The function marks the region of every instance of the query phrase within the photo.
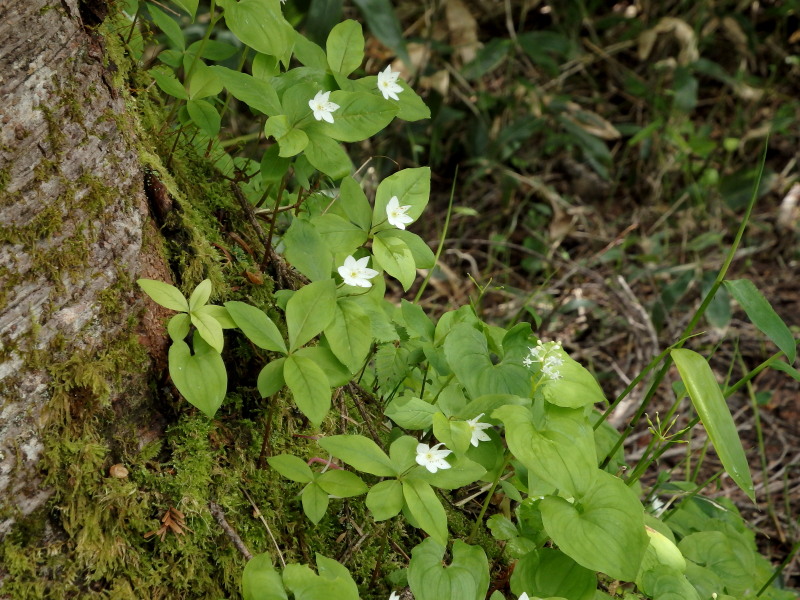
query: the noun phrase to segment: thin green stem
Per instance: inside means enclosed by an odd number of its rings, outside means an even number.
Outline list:
[[[509,463],[508,457],[507,456],[501,468],[499,470],[488,492],[483,504],[480,512],[474,524],[467,542],[470,545],[477,534],[478,529],[482,523],[489,504],[502,475]]]
[[[781,351],[779,351],[754,368],[733,385],[725,390],[724,395],[727,397],[739,390],[743,386],[745,385],[761,372],[770,366],[772,362],[776,361],[779,358],[785,354]]]

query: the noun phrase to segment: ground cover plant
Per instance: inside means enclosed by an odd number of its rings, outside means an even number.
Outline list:
[[[726,399],[769,368],[797,379],[795,335],[751,280],[728,276],[756,206],[766,161],[754,158],[749,197],[737,208],[738,228],[676,335],[609,401],[601,383],[559,340],[541,336],[541,316],[533,302],[503,321],[485,316],[485,302],[496,290],[486,282],[468,302],[431,311],[426,303],[453,219],[470,216],[469,206],[455,200],[463,183],[454,173],[447,209],[432,246],[417,233],[431,207],[432,168],[409,160],[371,170],[352,161],[360,142],[387,134],[397,122],[418,123],[432,117],[427,104],[391,64],[364,70],[365,38],[360,22],[334,16],[312,42],[314,7],[284,6],[277,0],[211,0],[198,40],[189,42],[200,15],[197,1],[174,0],[165,4],[128,2],[116,23],[131,52],[145,52],[141,21],[159,32],[163,43],[147,75],[168,99],[163,133],[171,135],[172,151],[187,143],[233,186],[254,237],[242,245],[243,284],[235,286],[177,269],[178,285],[140,278],[141,290],[172,313],[167,323],[169,378],[182,397],[176,430],[195,441],[193,461],[216,461],[240,420],[257,420],[231,462],[245,462],[246,487],[275,486],[292,512],[264,518],[256,504],[253,523],[229,525],[219,504],[208,505],[230,545],[240,551],[241,577],[223,584],[219,593],[251,599],[394,598],[545,598],[575,600],[614,598],[796,598],[781,582],[781,569],[759,553],[753,529],[731,500],[706,496],[722,472],[753,502],[755,494],[751,468]],[[776,350],[768,359],[721,383],[709,363],[713,349],[701,353],[684,347],[733,300]],[[608,180],[610,154],[556,105],[529,127],[549,136],[547,151],[574,147],[595,175]],[[463,78],[476,80],[520,47],[545,70],[570,51],[564,39],[532,35],[522,41],[489,43],[464,67]],[[707,436],[699,462],[712,447],[723,469],[706,477],[697,464],[685,478],[658,468],[662,456],[700,435]],[[513,138],[525,123],[512,123],[492,156],[487,139],[474,150],[468,182],[520,159]],[[365,20],[400,56],[411,56],[392,19],[380,26],[386,3],[359,3]],[[354,527],[359,535],[337,559],[319,552],[309,538],[339,539]],[[170,507],[155,537],[186,534],[185,514]],[[643,423],[650,425],[645,450],[634,461],[623,451],[628,436]],[[643,391],[625,428],[611,425],[611,418],[640,383]],[[531,273],[545,273],[549,250],[526,238],[521,245],[537,252],[524,267]],[[661,327],[681,295],[679,279],[661,294]],[[263,274],[271,274],[276,286],[259,295],[248,286],[264,286]],[[668,399],[664,415],[651,412],[655,397]],[[688,403],[693,417],[679,423],[677,411]],[[230,505],[242,494],[231,486],[223,494]],[[257,124],[256,132],[233,132],[244,121]],[[687,104],[692,81],[674,92]],[[664,384],[672,368],[677,374],[672,387]],[[698,149],[674,142],[687,156]],[[549,122],[559,125],[555,133],[542,131]],[[638,143],[654,132],[637,131]],[[445,163],[430,152],[433,166]]]

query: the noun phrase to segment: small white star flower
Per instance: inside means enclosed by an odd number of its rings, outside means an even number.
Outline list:
[[[338,272],[343,279],[346,285],[368,288],[373,284],[369,281],[380,273],[373,269],[367,267],[369,260],[369,256],[356,260],[351,254],[345,260],[343,265],[338,268]]]
[[[390,600],[400,600],[400,596],[394,591],[392,591],[390,596],[389,599]]]
[[[525,357],[522,362],[524,366],[529,367],[531,367],[533,360],[532,358],[528,356],[529,357]]]
[[[519,596],[518,600],[529,600],[529,596],[524,592],[523,594]]]
[[[419,443],[416,450],[416,463],[426,468],[429,472],[434,473],[441,469],[447,469],[452,466],[447,462],[446,457],[451,454],[451,450],[445,449],[437,449],[444,444],[442,442],[431,447],[423,443]]]
[[[482,413],[474,418],[465,422],[470,426],[471,434],[471,439],[470,441],[471,445],[477,447],[481,441],[490,441],[490,437],[483,431],[486,429],[491,428],[491,424],[480,422],[480,418],[485,415]]]
[[[377,85],[378,89],[382,94],[385,99],[399,100],[397,94],[403,91],[403,89],[397,82],[400,73],[392,71],[391,66],[387,66],[385,70],[378,73],[377,80]]]
[[[332,113],[339,108],[339,105],[329,101],[331,91],[325,92],[319,91],[312,100],[309,100],[309,106],[312,110],[315,119],[319,121],[323,120],[329,123],[334,123]]]
[[[412,207],[409,205],[400,206],[397,196],[392,196],[386,207],[387,217],[389,223],[399,229],[405,229],[406,225],[411,223],[415,220],[410,216],[405,213]]]

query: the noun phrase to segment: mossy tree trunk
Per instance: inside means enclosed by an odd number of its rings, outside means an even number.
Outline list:
[[[88,416],[104,420],[103,433],[110,441],[129,434],[145,441],[159,435],[159,422],[147,388],[152,355],[163,351],[160,331],[140,322],[141,300],[132,283],[137,276],[164,277],[163,260],[142,240],[158,238],[150,221],[132,121],[127,118],[125,101],[109,82],[114,66],[104,63],[103,41],[92,29],[102,15],[105,3],[74,0],[0,1],[0,285],[0,540],[14,524],[43,506],[51,494],[41,463],[45,433],[51,422],[78,422]],[[144,341],[150,352],[135,347],[130,341]]]

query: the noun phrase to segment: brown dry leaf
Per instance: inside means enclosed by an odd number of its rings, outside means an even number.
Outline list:
[[[693,29],[683,20],[671,17],[663,17],[656,26],[643,32],[639,37],[638,57],[642,61],[648,60],[659,35],[671,35],[680,47],[677,60],[680,65],[687,65],[697,60],[700,56],[697,44],[697,39]]]
[[[464,65],[474,59],[481,44],[478,40],[478,23],[462,0],[447,0],[445,7],[447,25],[450,33],[450,44]]]
[[[607,120],[596,113],[585,108],[574,102],[568,102],[566,106],[569,112],[565,117],[588,133],[604,140],[618,140],[621,136],[620,132]]]
[[[183,513],[171,506],[165,513],[161,520],[162,525],[158,530],[147,532],[144,536],[145,540],[155,535],[163,542],[168,531],[172,531],[176,536],[184,535],[186,531],[191,532],[193,531],[185,525],[185,517]]]

